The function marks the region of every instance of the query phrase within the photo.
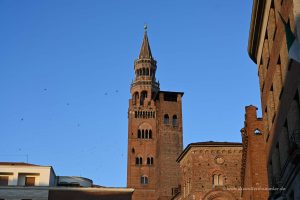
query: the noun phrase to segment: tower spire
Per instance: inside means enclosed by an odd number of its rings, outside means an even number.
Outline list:
[[[147,34],[147,30],[148,28],[146,23],[144,26],[144,36],[142,45],[139,56],[139,59],[145,59],[143,58],[149,59],[153,59],[149,43]]]

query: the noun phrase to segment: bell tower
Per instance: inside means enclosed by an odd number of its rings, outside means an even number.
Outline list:
[[[145,27],[143,40],[138,59],[134,60],[134,65],[135,77],[130,87],[131,99],[129,100],[128,119],[128,152],[127,175],[127,186],[135,189],[133,196],[133,200],[157,200],[170,199],[174,195],[179,183],[180,173],[179,167],[176,159],[182,151],[182,123],[181,100],[183,93],[179,92],[170,92],[160,91],[160,86],[156,79],[157,62],[152,56],[147,33],[147,25]]]
[[[131,102],[135,105],[142,106],[146,106],[147,103],[151,103],[151,99],[155,98],[159,90],[159,85],[156,81],[156,80],[155,76],[157,67],[156,66],[156,62],[152,56],[147,34],[147,27],[145,24],[144,31],[144,36],[140,52],[138,59],[135,60],[134,64],[135,78],[131,86],[131,94],[133,98],[133,102]]]

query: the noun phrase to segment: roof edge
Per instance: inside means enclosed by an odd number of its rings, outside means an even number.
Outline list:
[[[29,186],[25,188],[25,189],[42,190],[49,190],[72,191],[92,191],[107,192],[111,192],[128,193],[132,193],[134,192],[134,188],[123,188],[105,187],[98,188],[94,187],[64,187],[60,186],[55,187],[51,186]],[[24,188],[24,186],[2,186],[3,189],[14,189],[12,190],[19,189],[24,189]]]
[[[255,64],[256,62],[257,64],[257,55],[259,43],[261,35],[261,30],[263,19],[264,12],[266,1],[257,0],[253,0],[252,13],[251,18],[249,35],[248,44],[248,52],[249,56]]]
[[[34,167],[53,167],[51,166],[38,165],[29,163],[21,162],[0,162],[0,166],[6,166],[4,165],[9,166],[21,166],[25,167],[23,166]]]
[[[219,142],[210,141],[206,142],[202,142],[190,143],[182,152],[176,160],[176,162],[180,162],[188,151],[193,147],[207,147],[216,146],[237,147],[242,147],[242,143],[238,142]]]
[[[184,92],[168,91],[161,91],[160,89],[159,93],[173,93],[180,94],[182,97],[184,94]]]

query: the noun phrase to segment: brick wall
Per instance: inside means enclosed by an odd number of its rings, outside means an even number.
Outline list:
[[[242,187],[246,190],[243,190],[242,195],[243,199],[248,200],[253,199],[260,200],[264,200],[268,198],[268,190],[264,190],[268,188],[267,173],[267,166],[265,145],[264,134],[264,127],[262,118],[257,118],[257,108],[254,106],[248,106],[244,109],[246,110],[245,119],[245,125],[241,132],[242,132],[243,144],[243,155],[242,181]]]
[[[240,175],[242,151],[242,145],[238,143],[237,144],[229,145],[224,143],[210,142],[210,144],[196,143],[191,143],[185,150],[179,160],[182,173],[181,189],[181,193],[174,198],[178,200],[201,199],[205,200],[206,199],[219,198],[221,197],[225,199],[240,199],[240,191],[239,189],[241,185],[240,179]],[[214,178],[216,174],[221,177],[219,184],[216,184]]]
[[[298,0],[277,0],[259,1],[255,0],[256,5],[264,5],[263,18],[261,21],[253,21],[259,13],[253,13],[250,33],[257,24],[261,27],[254,31],[260,31],[260,40],[255,41],[250,38],[249,43],[250,47],[256,46],[258,50],[256,55],[250,55],[256,59],[259,75],[262,107],[264,130],[264,139],[266,142],[266,152],[269,187],[282,188],[286,189],[283,191],[270,191],[270,198],[282,198],[295,199],[300,198],[299,162],[298,161],[300,156],[298,143],[296,139],[300,133],[300,106],[299,102],[300,74],[300,64],[288,58],[288,53],[285,29],[283,23],[280,18],[279,14],[289,23],[293,32],[295,33],[297,24],[299,20],[299,16],[295,16],[300,10]],[[299,27],[297,35],[299,35]]]

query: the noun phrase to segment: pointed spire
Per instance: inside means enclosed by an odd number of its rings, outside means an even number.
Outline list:
[[[148,58],[148,59],[152,59],[152,55],[148,39],[147,34],[147,25],[145,25],[144,28],[144,36],[142,45],[139,56],[139,59]]]

